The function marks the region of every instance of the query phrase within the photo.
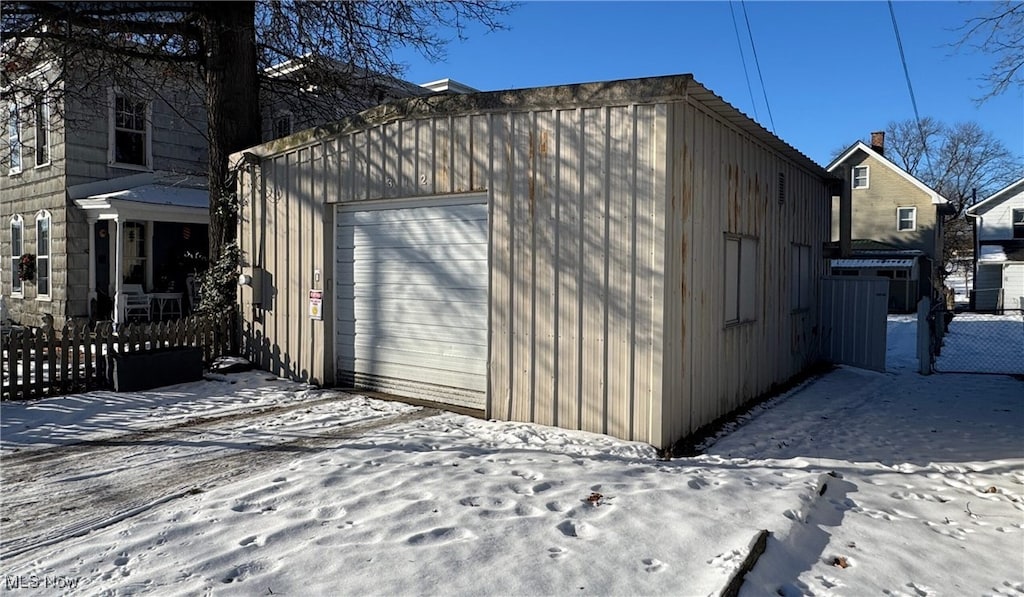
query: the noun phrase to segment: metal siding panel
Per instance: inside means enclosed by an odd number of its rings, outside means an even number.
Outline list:
[[[307,219],[305,212],[308,204],[307,181],[309,174],[308,149],[300,149],[294,153],[295,163],[291,164],[290,175],[291,198],[286,207],[290,212],[290,217],[286,218],[287,225],[285,242],[288,247],[291,268],[288,285],[282,289],[288,296],[290,310],[288,314],[293,325],[288,326],[289,334],[287,340],[289,348],[290,366],[289,377],[298,378],[305,377],[304,381],[308,381],[307,356],[307,347],[305,343],[308,321],[306,314],[298,310],[303,306],[303,298],[308,287],[306,273],[308,266],[308,239],[301,232]]]
[[[456,193],[467,192],[471,190],[470,182],[472,174],[471,164],[473,157],[472,143],[473,139],[470,119],[467,115],[453,118],[451,124],[452,164],[451,169],[452,191]]]
[[[469,190],[483,190],[489,187],[488,182],[491,171],[490,156],[490,149],[492,140],[489,123],[490,115],[474,115],[469,117],[471,133],[471,168],[469,186]]]
[[[416,173],[416,158],[418,154],[417,141],[417,127],[415,121],[403,121],[398,121],[397,141],[399,152],[396,177],[396,196],[405,197],[415,196],[417,192]]]
[[[584,109],[582,145],[583,197],[583,281],[582,386],[582,398],[581,429],[602,434],[605,430],[606,377],[607,373],[605,323],[607,301],[606,278],[607,241],[606,237],[607,203],[607,165],[606,156],[607,140],[606,111],[602,109]]]
[[[555,359],[557,355],[557,345],[553,338],[557,329],[556,308],[557,269],[556,264],[556,244],[558,240],[558,226],[555,216],[556,204],[555,200],[557,163],[553,159],[553,146],[555,135],[554,115],[550,112],[539,112],[534,114],[534,132],[531,138],[531,153],[535,167],[534,182],[531,188],[536,235],[535,240],[535,274],[533,281],[535,288],[535,311],[533,335],[534,343],[534,372],[533,421],[546,425],[553,425],[556,421],[556,378]]]
[[[655,106],[638,106],[637,111],[636,163],[633,211],[633,290],[634,312],[632,337],[634,414],[631,432],[631,437],[638,441],[658,442],[652,435],[652,425],[654,392],[653,383],[653,324],[654,280],[662,278],[663,272],[654,270],[654,225],[657,220],[655,196],[659,188],[655,154],[655,147],[660,144],[659,136],[664,134],[664,129],[658,126],[659,116]]]
[[[402,196],[400,168],[401,164],[401,156],[400,145],[402,140],[401,135],[401,121],[380,125],[382,140],[382,154],[380,158],[383,167],[381,173],[382,194],[386,198],[394,198]]]
[[[491,268],[491,294],[490,299],[491,313],[490,409],[491,416],[509,421],[512,417],[512,357],[513,291],[512,278],[514,274],[512,256],[513,247],[512,228],[513,209],[510,177],[512,176],[510,166],[511,156],[509,123],[507,115],[493,116],[490,125],[493,161],[492,170],[493,190],[491,194],[492,207]]]
[[[513,372],[512,385],[512,420],[531,421],[533,393],[532,333],[535,302],[533,292],[534,267],[533,256],[534,231],[533,208],[533,167],[528,150],[532,134],[531,113],[516,113],[511,115],[510,159],[508,164],[511,180],[513,263],[513,296],[512,326],[514,343],[511,363]]]
[[[369,174],[369,131],[361,131],[352,135],[351,156],[348,167],[352,170],[353,200],[368,200],[370,187]]]
[[[631,424],[632,397],[631,327],[634,316],[632,284],[634,276],[632,227],[633,182],[632,175],[636,160],[633,144],[634,118],[632,107],[609,107],[609,122],[608,231],[608,282],[607,365],[608,385],[607,389],[606,432],[618,437],[630,438]]]
[[[557,391],[557,421],[560,426],[575,429],[580,428],[580,382],[581,303],[582,251],[581,241],[582,211],[580,153],[582,123],[579,110],[563,110],[558,112],[558,137],[556,143],[556,153],[558,168],[558,266]]]
[[[273,212],[274,232],[272,239],[273,251],[267,270],[271,277],[271,285],[273,298],[271,308],[273,320],[273,369],[270,371],[276,375],[284,375],[283,359],[288,354],[286,345],[288,329],[287,324],[287,293],[279,292],[288,281],[288,261],[283,259],[288,249],[285,239],[287,226],[285,209],[290,198],[289,179],[289,155],[285,154],[275,160],[276,199],[270,208]]]
[[[439,117],[434,120],[434,140],[433,163],[434,183],[433,194],[451,193],[454,189],[453,170],[453,141],[451,131],[451,117]]]
[[[326,384],[333,381],[333,364],[329,365],[329,355],[333,354],[333,338],[330,333],[333,329],[333,275],[330,269],[326,267],[325,253],[333,255],[332,241],[328,240],[334,233],[333,221],[325,215],[325,206],[328,200],[328,178],[327,173],[329,167],[326,144],[313,147],[313,178],[311,182],[311,196],[309,217],[311,268],[320,272],[320,279],[314,281],[315,287],[324,291],[322,321],[311,321],[311,376],[313,383]]]

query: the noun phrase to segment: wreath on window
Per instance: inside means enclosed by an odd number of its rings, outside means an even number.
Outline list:
[[[18,276],[20,281],[31,281],[34,279],[36,271],[36,259],[35,255],[27,253],[22,255],[19,260],[19,265]]]

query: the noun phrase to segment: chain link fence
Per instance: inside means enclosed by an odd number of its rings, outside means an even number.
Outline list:
[[[1024,375],[1024,309],[1004,309],[997,313],[951,312],[940,306],[929,315],[929,324],[940,331],[933,336],[934,370],[940,373],[979,373]]]

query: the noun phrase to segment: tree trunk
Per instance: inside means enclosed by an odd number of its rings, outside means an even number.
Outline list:
[[[209,246],[211,270],[222,270],[212,282],[224,299],[234,303],[233,289],[235,264],[219,264],[228,254],[225,249],[236,240],[237,232],[237,205],[234,173],[229,170],[228,155],[261,143],[261,131],[255,26],[255,2],[241,2],[196,2],[196,10],[201,20],[205,57],[205,89],[208,112],[209,164],[208,176],[210,209]]]

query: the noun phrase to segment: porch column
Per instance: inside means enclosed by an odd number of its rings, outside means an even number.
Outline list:
[[[126,305],[126,300],[123,294],[123,273],[124,233],[124,221],[119,217],[115,219],[116,227],[115,248],[114,271],[115,305],[113,317],[115,330],[125,321],[126,317],[125,309]]]
[[[89,233],[88,264],[88,302],[90,319],[94,319],[97,298],[96,283],[96,244],[95,240],[97,219],[92,218],[88,218],[87,222]]]

